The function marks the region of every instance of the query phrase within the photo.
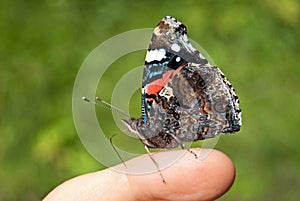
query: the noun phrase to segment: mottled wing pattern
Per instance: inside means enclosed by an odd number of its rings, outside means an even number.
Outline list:
[[[143,143],[149,147],[170,148],[177,147],[183,141],[194,141],[213,137],[222,133],[232,133],[240,130],[241,124],[241,111],[239,108],[239,100],[235,93],[234,89],[219,68],[212,66],[202,54],[192,46],[187,37],[187,31],[185,26],[175,18],[167,16],[159,23],[155,29],[146,55],[142,86],[142,117],[138,119],[131,119],[128,121],[123,121],[129,130],[141,139]]]

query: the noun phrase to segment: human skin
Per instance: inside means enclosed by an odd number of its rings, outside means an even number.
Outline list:
[[[229,157],[220,151],[212,150],[204,160],[196,160],[192,154],[186,153],[175,164],[161,171],[167,183],[163,183],[161,178],[158,174],[132,175],[120,173],[109,169],[86,174],[73,178],[59,185],[44,198],[44,201],[61,201],[65,200],[72,201],[100,201],[104,200],[108,201],[139,201],[170,200],[174,201],[178,200],[191,201],[205,201],[214,200],[220,197],[228,191],[234,182],[235,176],[235,169],[233,164]],[[184,150],[154,153],[157,154],[163,154],[167,157],[173,154],[182,154],[179,152],[187,152]],[[138,157],[131,160],[129,164],[136,164],[143,163],[144,157]],[[196,154],[201,149],[192,149]]]

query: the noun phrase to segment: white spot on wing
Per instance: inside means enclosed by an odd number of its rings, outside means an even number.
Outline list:
[[[165,86],[159,93],[159,95],[164,97],[168,99],[168,101],[171,97],[175,96],[173,94],[173,89],[169,87]]]
[[[241,111],[238,115],[238,120],[239,118],[238,123],[241,127],[242,125],[242,118],[241,114],[242,116]]]
[[[146,57],[146,62],[150,63],[151,62],[156,60],[157,61],[161,61],[164,57],[165,59],[166,51],[165,49],[156,49],[154,50],[148,50]]]
[[[172,44],[171,49],[172,50],[176,52],[179,52],[181,48],[180,47],[177,43],[173,43],[175,44]]]

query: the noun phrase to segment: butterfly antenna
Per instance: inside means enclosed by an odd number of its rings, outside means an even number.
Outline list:
[[[103,104],[107,108],[113,111],[115,111],[129,118],[131,118],[131,116],[127,113],[116,107],[103,100],[98,97],[96,97],[96,100]]]
[[[97,105],[110,110],[113,111],[114,111],[127,117],[127,118],[131,118],[131,116],[125,112],[118,108],[101,99],[98,97],[96,97],[96,100],[99,102],[96,102],[86,97],[82,97],[83,100],[90,103]]]
[[[90,103],[97,104],[95,102],[91,100],[86,97],[82,97],[82,101],[83,100]]]
[[[121,133],[115,133],[117,134],[113,134],[110,138],[110,141],[111,145],[119,158],[122,162],[126,169],[127,167],[127,166],[125,162],[122,158],[120,154],[116,148],[113,143],[113,137],[114,137],[119,134]]]

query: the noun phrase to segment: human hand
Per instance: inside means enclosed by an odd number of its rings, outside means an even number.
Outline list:
[[[233,183],[235,176],[235,169],[231,160],[223,153],[213,149],[210,154],[203,160],[196,160],[192,154],[186,153],[182,158],[169,168],[162,170],[162,173],[167,183],[163,183],[159,174],[135,175],[129,175],[120,173],[107,169],[79,176],[69,180],[60,185],[47,195],[44,201],[58,201],[62,200],[75,201],[97,201],[101,200],[114,201],[127,201],[144,200],[148,201],[161,200],[183,200],[187,201],[210,200],[214,200],[227,192]],[[129,164],[142,164],[146,157],[138,157],[131,160]],[[177,152],[185,152],[185,150],[177,150],[179,151],[161,152],[154,154],[164,154],[167,158],[171,154],[181,154]],[[197,153],[201,149],[192,149]]]

